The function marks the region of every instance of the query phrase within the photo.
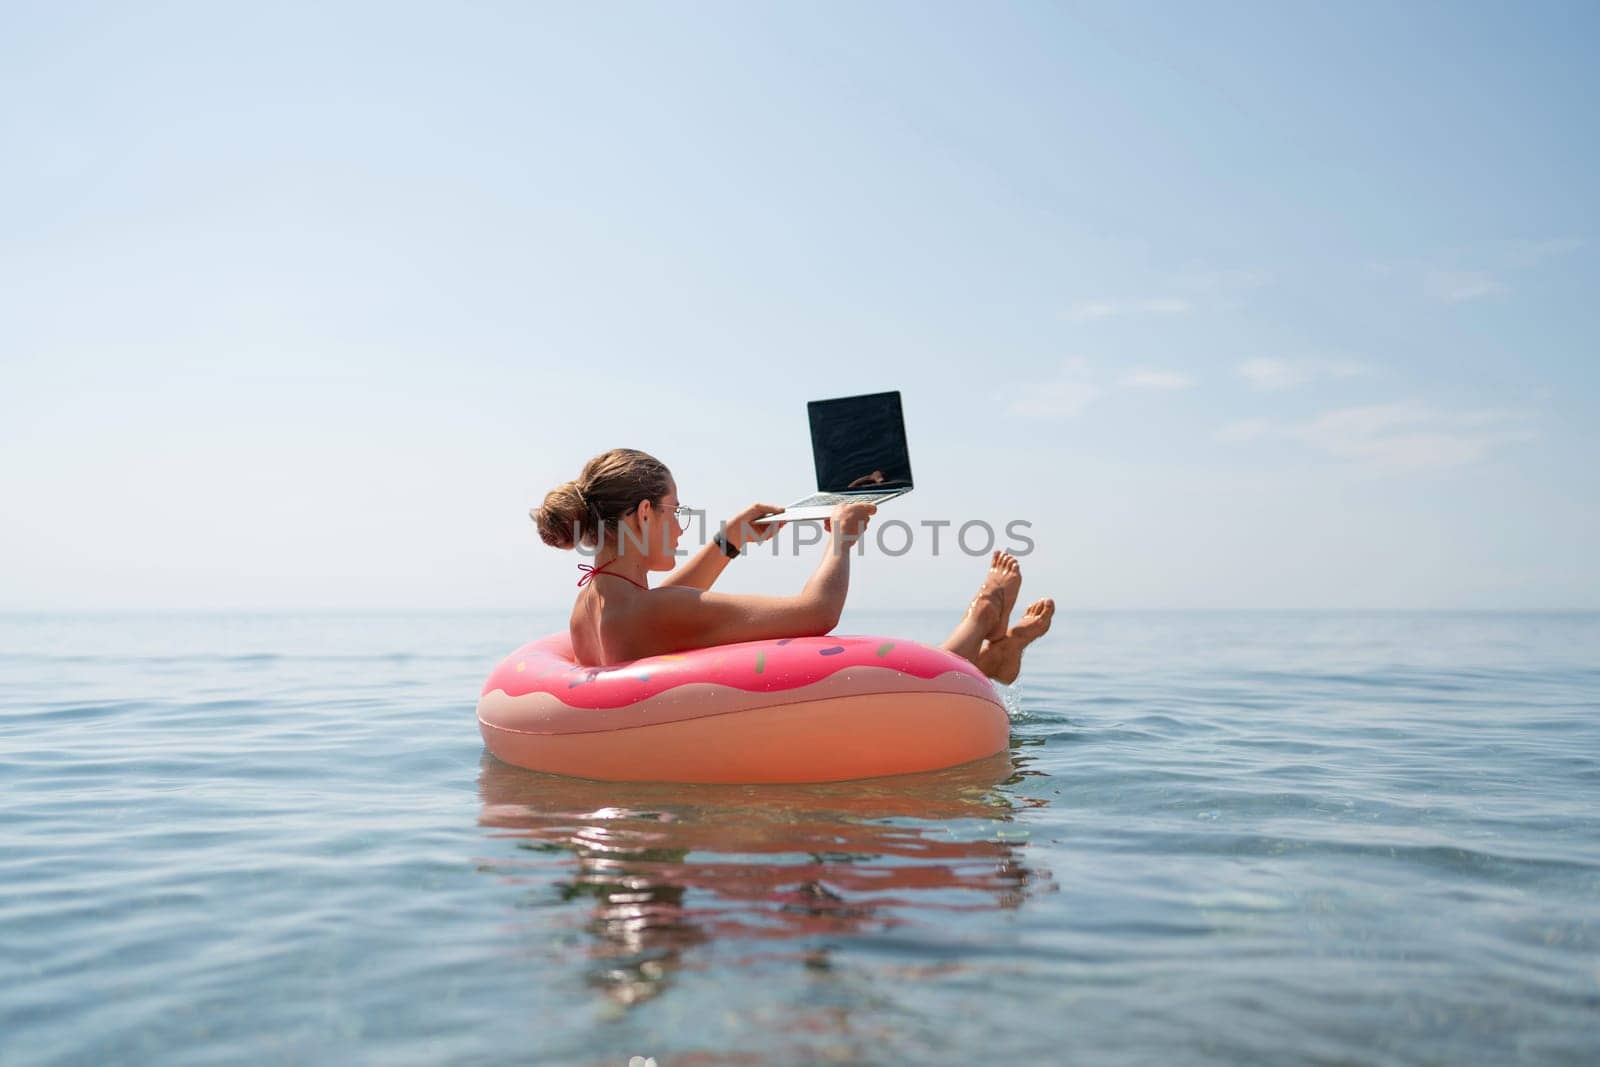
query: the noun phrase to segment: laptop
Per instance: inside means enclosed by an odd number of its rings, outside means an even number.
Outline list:
[[[754,521],[758,524],[826,519],[837,504],[855,501],[878,504],[911,491],[913,484],[899,391],[813,401],[807,404],[818,491],[789,504],[784,511]]]

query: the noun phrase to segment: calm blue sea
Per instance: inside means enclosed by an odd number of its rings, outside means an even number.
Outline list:
[[[649,1055],[662,1067],[733,1064],[1596,1064],[1600,1047],[1600,615],[1073,614],[1065,610],[1006,695],[1015,719],[1009,754],[942,774],[810,787],[647,787],[566,780],[501,766],[483,753],[473,709],[482,678],[501,655],[559,621],[528,615],[0,616],[0,1060],[7,1064],[622,1064]],[[849,615],[840,630],[937,640],[951,620],[925,614]]]

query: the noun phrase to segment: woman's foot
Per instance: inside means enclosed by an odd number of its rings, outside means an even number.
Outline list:
[[[1005,636],[1019,591],[1022,579],[1019,562],[1009,553],[997,550],[992,553],[991,565],[980,588],[980,593],[997,588],[1002,594],[999,617],[985,636],[990,641],[999,640]]]
[[[1003,638],[989,641],[979,652],[975,663],[987,676],[1006,685],[1014,682],[1020,672],[1022,655],[1026,647],[1049,631],[1055,607],[1053,599],[1045,598],[1033,603],[1025,610],[1021,619],[1007,631]]]

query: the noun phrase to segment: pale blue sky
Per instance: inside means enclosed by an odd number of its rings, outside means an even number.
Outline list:
[[[1600,608],[1596,245],[1598,8],[1592,4],[586,5],[317,4],[11,5],[0,12],[0,454],[0,606],[20,609],[558,607],[570,602],[576,557],[540,545],[525,511],[594,452],[620,444],[654,451],[676,471],[682,499],[722,516],[757,498],[779,503],[811,487],[805,400],[898,387],[905,398],[918,490],[880,517],[1032,522],[1025,595],[1054,594],[1064,608]],[[911,555],[860,561],[851,600],[859,608],[960,606],[980,564],[920,540]],[[759,557],[729,568],[727,589],[797,589],[813,560]]]

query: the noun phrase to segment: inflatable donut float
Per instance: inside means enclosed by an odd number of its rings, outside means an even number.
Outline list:
[[[476,709],[487,750],[506,763],[537,771],[601,780],[715,783],[786,783],[836,781],[932,771],[983,759],[1006,748],[1010,719],[992,684],[971,662],[943,650],[900,639],[837,635],[745,642],[646,658],[607,667],[585,667],[575,662],[568,634],[559,633],[528,644],[503,660],[487,678]]]

